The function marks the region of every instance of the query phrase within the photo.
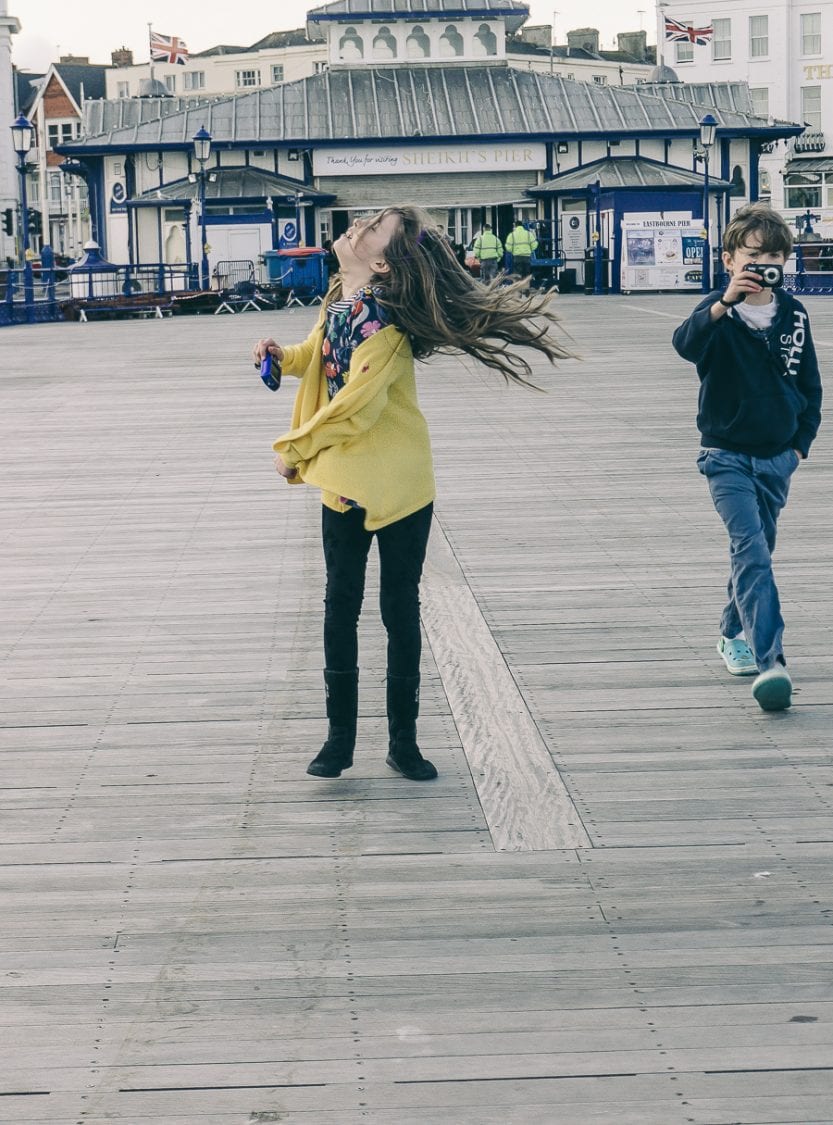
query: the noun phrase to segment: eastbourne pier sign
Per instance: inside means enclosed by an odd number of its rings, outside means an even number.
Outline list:
[[[545,144],[511,143],[505,142],[495,144],[406,146],[349,148],[329,147],[316,149],[313,154],[313,175],[322,177],[345,176],[469,172],[486,172],[520,170],[538,170],[546,168],[546,148]]]

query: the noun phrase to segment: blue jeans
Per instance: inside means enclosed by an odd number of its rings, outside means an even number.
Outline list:
[[[760,458],[715,448],[701,449],[697,467],[707,479],[714,505],[728,531],[730,542],[730,575],[728,583],[728,603],[723,611],[720,627],[722,636],[733,639],[743,631],[761,673],[783,661],[782,639],[784,624],[772,568],[772,554],[775,548],[777,519],[787,500],[791,477],[800,460],[792,449],[771,458]]]

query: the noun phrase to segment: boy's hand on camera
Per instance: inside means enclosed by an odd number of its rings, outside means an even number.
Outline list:
[[[297,474],[297,469],[293,467],[291,468],[285,465],[279,453],[275,457],[275,466],[278,473],[283,477],[287,479],[291,479]]]
[[[761,292],[763,288],[758,277],[754,274],[743,271],[737,274],[733,275],[724,294],[724,299],[730,302],[739,300],[747,295]]]
[[[253,349],[253,360],[258,367],[267,353],[272,355],[276,359],[278,363],[282,363],[284,354],[282,349],[273,338],[263,338],[258,341]]]

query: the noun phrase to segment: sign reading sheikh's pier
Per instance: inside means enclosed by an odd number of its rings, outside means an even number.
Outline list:
[[[546,145],[522,143],[507,143],[462,145],[440,145],[354,148],[328,147],[316,149],[313,154],[313,175],[320,176],[393,174],[436,172],[458,172],[514,170],[537,170],[546,168]]]

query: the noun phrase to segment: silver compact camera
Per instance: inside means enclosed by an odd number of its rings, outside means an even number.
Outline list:
[[[783,266],[779,264],[753,264],[745,267],[746,272],[756,274],[761,285],[768,288],[775,288],[783,286],[784,275]]]

